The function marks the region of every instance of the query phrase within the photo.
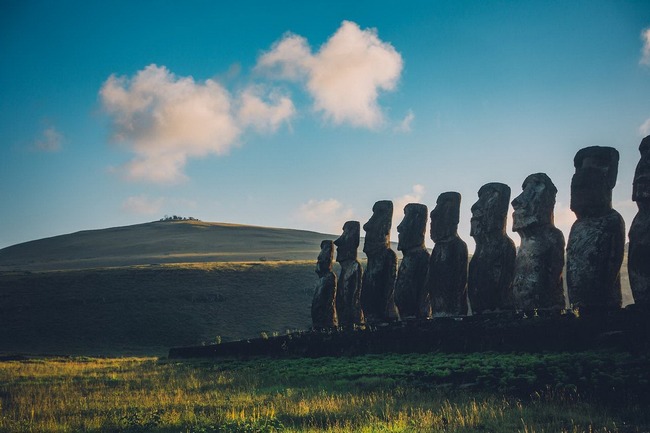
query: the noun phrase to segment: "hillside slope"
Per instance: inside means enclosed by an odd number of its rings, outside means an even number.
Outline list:
[[[175,264],[86,270],[0,273],[0,353],[107,355],[165,355],[170,347],[214,342],[218,335],[225,341],[259,336],[262,331],[269,333],[308,328],[311,324],[310,311],[311,300],[317,277],[312,260],[284,262]]]
[[[32,271],[81,269],[165,263],[264,261],[269,260],[315,260],[320,250],[320,242],[324,239],[335,239],[336,236],[307,231],[194,221],[161,221],[130,226],[84,231],[18,244],[0,250],[0,271],[28,270]]]

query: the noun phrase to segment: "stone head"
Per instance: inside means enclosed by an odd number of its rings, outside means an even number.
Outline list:
[[[650,136],[646,136],[642,141],[639,147],[641,157],[637,165],[633,182],[633,190],[632,199],[636,202],[639,207],[646,206],[650,206]]]
[[[493,182],[483,185],[479,190],[478,194],[479,200],[471,207],[472,216],[471,220],[470,235],[475,238],[479,238],[496,233],[505,233],[505,227],[510,198],[511,190],[507,184]]]
[[[323,240],[320,245],[321,250],[318,256],[316,268],[316,273],[321,277],[332,271],[332,265],[334,249],[334,242],[330,240]]]
[[[578,218],[603,215],[611,208],[612,196],[612,190],[616,183],[618,169],[619,153],[616,149],[609,147],[592,146],[579,150],[574,159],[575,172],[571,182],[571,197],[570,208],[576,214]]]
[[[360,223],[357,221],[348,221],[344,224],[342,235],[333,242],[337,247],[336,261],[341,262],[349,260],[356,260],[357,256],[357,250],[360,240]]]
[[[549,177],[544,173],[536,173],[528,176],[524,181],[522,185],[523,192],[512,201],[513,211],[513,231],[517,231],[538,226],[553,225],[553,212],[556,200],[557,189]]]
[[[366,233],[363,250],[367,254],[383,250],[390,247],[390,231],[392,223],[393,207],[393,203],[389,199],[375,202],[372,209],[373,213],[372,217],[362,226]]]
[[[460,216],[460,211],[461,195],[456,192],[446,192],[439,195],[435,207],[430,214],[430,237],[434,242],[438,242],[456,235]]]
[[[398,250],[402,251],[406,251],[416,247],[420,247],[424,248],[424,238],[426,230],[426,226],[428,215],[428,210],[426,205],[415,203],[409,203],[404,208],[404,218],[397,227],[398,235]]]

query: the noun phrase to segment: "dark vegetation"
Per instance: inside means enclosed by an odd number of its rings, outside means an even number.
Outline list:
[[[222,263],[148,266],[59,272],[21,272],[0,274],[0,353],[103,355],[166,355],[169,347],[214,342],[218,336],[223,342],[244,338],[258,337],[261,331],[284,333],[288,330],[305,329],[310,326],[309,307],[316,278],[312,262],[265,262],[261,263]]]

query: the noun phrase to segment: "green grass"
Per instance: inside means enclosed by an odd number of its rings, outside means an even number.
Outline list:
[[[494,353],[456,354],[369,355],[351,358],[221,360],[214,362],[174,362],[149,358],[100,359],[80,358],[0,362],[0,432],[225,432],[315,432],[319,431],[368,432],[641,432],[650,429],[647,394],[638,391],[647,388],[634,385],[639,380],[647,380],[650,373],[647,356],[607,352],[581,352],[554,354],[498,354]],[[493,375],[495,383],[479,378]]]

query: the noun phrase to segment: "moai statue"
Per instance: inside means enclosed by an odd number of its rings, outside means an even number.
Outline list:
[[[478,193],[479,199],[471,208],[472,213],[470,235],[475,239],[476,245],[475,252],[469,264],[468,285],[468,295],[471,308],[474,314],[489,312],[509,310],[513,309],[512,286],[514,273],[516,250],[514,243],[506,234],[506,222],[511,190],[507,185],[500,183],[489,183],[482,186]]]
[[[577,218],[570,231],[567,248],[567,281],[569,300],[574,306],[589,309],[621,308],[622,298],[620,280],[620,270],[624,253],[625,231],[624,221],[618,212],[612,209],[612,190],[616,182],[618,168],[619,154],[616,148],[593,146],[579,150],[574,159],[575,172],[571,182],[571,210],[576,214]]]
[[[398,234],[398,250],[403,252],[403,256],[395,283],[395,299],[401,318],[428,318],[431,314],[430,298],[424,284],[426,278],[429,255],[424,243],[428,210],[424,204],[409,203],[404,207],[404,218],[397,228]]]
[[[633,184],[633,194],[632,198],[637,204],[639,210],[632,223],[629,234],[628,268],[631,288],[635,303],[640,306],[650,306],[650,136],[646,136],[642,141],[639,148],[641,157],[636,169]]]
[[[337,277],[332,271],[332,265],[334,249],[334,243],[330,240],[323,240],[321,243],[321,251],[318,257],[316,268],[316,273],[320,277],[313,297],[311,311],[313,328],[329,328],[338,326],[338,321],[336,307]]]
[[[363,270],[357,258],[357,250],[360,239],[360,223],[357,221],[348,221],[344,224],[342,235],[333,242],[337,247],[336,261],[340,264],[341,268],[338,282],[338,286],[336,298],[336,307],[338,315],[339,324],[344,326],[361,325],[365,323],[364,316],[360,301],[362,286],[362,280]]]
[[[372,208],[373,214],[363,227],[366,233],[363,251],[366,253],[368,260],[363,279],[361,298],[361,305],[367,322],[386,322],[400,320],[394,297],[394,287],[397,270],[397,255],[390,247],[390,233],[393,211],[393,202],[386,200],[376,202]]]
[[[435,244],[429,262],[425,286],[430,295],[433,317],[467,315],[467,281],[468,251],[466,243],[458,236],[457,229],[459,223],[461,196],[458,192],[446,192],[439,195],[436,204],[430,215],[430,236]]]
[[[557,189],[549,177],[544,173],[536,173],[527,177],[522,184],[523,192],[512,201],[513,211],[513,230],[521,236],[521,244],[516,256],[513,290],[515,308],[519,310],[550,309],[565,309],[565,303],[562,272],[563,273],[565,240],[561,231],[555,227],[553,213],[556,199]]]

